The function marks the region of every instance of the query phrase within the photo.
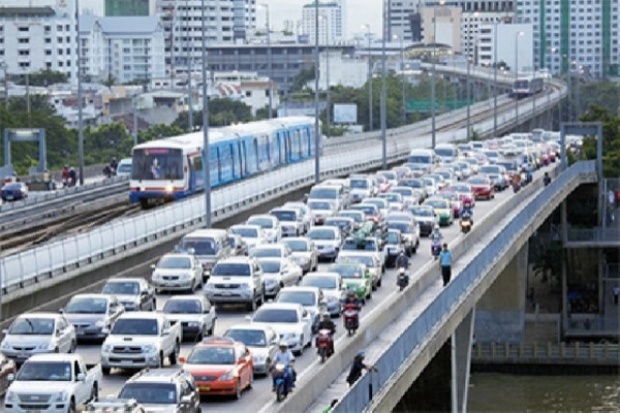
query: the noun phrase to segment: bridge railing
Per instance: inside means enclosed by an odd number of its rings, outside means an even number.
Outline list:
[[[620,348],[618,344],[606,343],[591,343],[583,344],[577,341],[573,343],[554,343],[550,342],[542,343],[535,342],[531,343],[477,343],[473,345],[472,360],[479,363],[502,363],[511,362],[516,364],[521,363],[531,363],[550,364],[571,361],[576,364],[597,362],[619,364]]]
[[[418,354],[434,331],[440,327],[466,294],[474,288],[480,278],[485,276],[489,266],[509,248],[517,236],[548,203],[550,199],[560,193],[562,189],[574,180],[579,179],[580,175],[594,173],[594,162],[578,162],[551,182],[551,184],[531,198],[511,222],[505,225],[477,256],[465,266],[451,282],[383,353],[378,358],[374,364],[379,372],[364,375],[340,400],[333,412],[342,413],[361,412],[368,408],[371,401],[368,389],[371,385],[375,390],[384,386],[398,377],[395,373],[405,366],[407,358]]]

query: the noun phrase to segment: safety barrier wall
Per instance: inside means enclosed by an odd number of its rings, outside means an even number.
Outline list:
[[[523,206],[513,220],[506,224],[476,257],[467,264],[451,282],[408,327],[379,357],[375,362],[378,372],[364,375],[340,400],[333,412],[361,412],[369,408],[370,400],[368,389],[372,379],[373,388],[378,389],[396,379],[392,376],[404,365],[406,359],[412,355],[420,352],[434,331],[439,328],[476,284],[486,276],[489,266],[505,253],[510,248],[521,232],[528,228],[553,197],[558,196],[564,188],[591,175],[595,172],[594,162],[578,162],[565,172],[557,176],[548,187],[538,193]],[[454,254],[456,249],[451,245]]]
[[[157,239],[163,234],[167,234],[197,223],[204,214],[204,202],[200,197],[176,203],[149,213],[142,214],[134,218],[127,218],[73,237],[38,247],[18,254],[3,258],[0,262],[3,277],[2,284],[3,291],[24,288],[43,279],[48,279],[88,265],[105,258]],[[313,161],[306,161],[214,191],[212,209],[215,219],[228,215],[240,206],[246,207],[250,203],[259,204],[265,195],[272,195],[275,191],[283,194],[300,187],[300,181],[311,185],[314,172]],[[364,141],[348,147],[348,152],[324,155],[321,159],[322,176],[334,176],[371,168],[380,164],[381,142],[370,142]],[[414,138],[388,140],[387,151],[389,160],[403,159],[413,148],[430,146],[431,138],[427,135]],[[464,128],[436,134],[437,143],[463,140],[466,135]],[[514,117],[510,110],[497,116],[499,127],[513,122]],[[493,118],[477,124],[477,128],[483,134],[493,130]],[[561,92],[555,92],[553,100],[547,102],[550,108],[561,96]],[[536,110],[544,111],[546,106],[541,104]],[[521,115],[524,120],[528,114],[525,110]]]

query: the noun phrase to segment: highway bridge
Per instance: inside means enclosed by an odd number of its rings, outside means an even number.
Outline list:
[[[268,380],[257,381],[252,391],[240,402],[207,401],[206,408],[222,411],[247,411],[251,409],[266,411],[312,411],[315,400],[326,401],[357,351],[368,348],[371,362],[377,362],[379,373],[365,376],[352,389],[340,394],[337,411],[390,410],[443,343],[456,332],[454,352],[462,352],[472,334],[474,305],[504,269],[523,259],[523,247],[531,232],[578,184],[597,181],[596,169],[592,163],[579,163],[564,171],[559,166],[549,170],[555,178],[550,187],[542,188],[539,174],[535,183],[515,195],[502,193],[494,204],[478,205],[475,229],[465,237],[452,230],[446,233],[456,259],[454,280],[445,290],[438,286],[438,270],[425,247],[415,260],[411,286],[402,294],[388,287],[395,284],[395,273],[389,272],[385,288],[373,296],[372,304],[363,310],[361,330],[352,338],[338,337],[336,355],[320,367],[311,350],[298,361],[299,378],[298,390],[281,405],[272,403]],[[201,199],[192,199],[132,217],[119,220],[82,234],[53,242],[1,259],[4,320],[29,309],[58,310],[70,295],[83,291],[96,291],[106,277],[129,274],[148,276],[150,262],[186,232],[202,225],[204,205]],[[220,189],[214,193],[213,204],[214,221],[220,222],[248,211],[255,212],[271,201],[295,194],[313,182],[313,163],[306,162]],[[379,137],[376,132],[327,142],[321,162],[322,177],[330,177],[381,166]],[[412,148],[430,146],[430,119],[418,124],[388,131],[388,161],[393,162],[403,159]],[[535,106],[527,99],[521,102],[519,119],[524,121],[553,109],[566,93],[564,84],[551,82],[551,86]],[[465,139],[465,110],[461,110],[437,117],[437,143]],[[487,137],[494,129],[492,100],[472,105],[472,120],[480,134]],[[455,405],[465,406],[468,350],[453,371],[463,379],[455,381]],[[498,99],[498,126],[507,130],[514,127],[515,111],[514,102],[504,97]],[[219,315],[217,332],[223,332],[227,326],[242,321],[246,313],[227,312]],[[115,376],[103,384],[103,394],[114,393],[126,378]],[[97,362],[99,346],[80,346],[78,350],[91,362]],[[367,389],[372,379],[376,391],[371,401]],[[479,71],[473,75],[487,80],[492,73]],[[506,84],[510,79],[499,79]]]

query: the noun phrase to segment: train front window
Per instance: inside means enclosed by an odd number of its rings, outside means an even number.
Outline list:
[[[182,151],[177,149],[153,148],[148,149],[138,149],[134,150],[133,157],[132,179],[137,180],[158,180],[162,179],[169,180],[176,180],[183,179],[183,162]]]
[[[517,89],[527,89],[529,86],[529,81],[527,80],[516,80],[514,83],[514,88]]]

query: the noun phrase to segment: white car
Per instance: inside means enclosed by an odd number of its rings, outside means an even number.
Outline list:
[[[433,178],[426,176],[425,176],[421,178],[423,180],[425,187],[426,192],[428,195],[428,197],[432,197],[434,195],[438,192],[437,184],[435,180]]]
[[[202,295],[187,295],[173,296],[168,299],[165,304],[162,311],[171,323],[180,323],[182,330],[182,338],[193,341],[202,340],[205,336],[214,334],[216,320],[217,318],[215,306],[210,303],[206,297]]]
[[[285,258],[290,257],[292,253],[290,249],[286,244],[282,243],[275,244],[265,244],[257,246],[249,250],[248,256],[256,258]]]
[[[323,293],[319,288],[310,286],[308,287],[293,286],[283,288],[278,294],[275,301],[278,303],[297,303],[302,305],[310,314],[312,318],[312,332],[314,333],[318,332],[318,324],[320,321],[322,312],[327,311],[326,304]]]
[[[170,253],[161,257],[157,264],[150,265],[153,270],[151,281],[157,292],[164,291],[178,291],[180,290],[192,292],[203,283],[203,264],[192,254]]]
[[[248,311],[254,311],[263,301],[262,269],[256,259],[249,257],[229,257],[218,262],[213,269],[212,274],[209,280],[205,285],[203,291],[211,303],[219,304],[222,303],[244,303]]]
[[[116,296],[104,294],[77,294],[71,298],[67,304],[60,311],[70,323],[75,327],[77,340],[101,340],[105,339],[104,329],[110,329],[118,317],[126,311]]]
[[[262,278],[264,293],[265,297],[275,297],[281,289],[282,287],[294,285],[300,281],[303,275],[301,267],[288,258],[259,258],[258,261],[262,268]]]
[[[313,219],[313,223],[316,225],[322,225],[325,219],[334,216],[338,210],[335,202],[327,200],[309,200],[307,204],[311,211]]]
[[[398,193],[394,192],[389,192],[378,195],[379,198],[387,200],[389,204],[389,211],[402,211],[404,207],[404,201],[402,195]]]
[[[278,345],[279,339],[275,329],[269,326],[264,326],[253,324],[240,324],[229,327],[224,334],[224,336],[245,344],[252,355],[253,359],[254,373],[268,375],[270,366],[278,349]]]
[[[246,220],[246,224],[251,225],[256,225],[260,226],[264,230],[267,241],[273,243],[279,242],[282,237],[282,230],[280,222],[277,217],[271,215],[264,214],[260,215],[253,215]]]
[[[403,207],[406,208],[411,205],[417,205],[421,198],[419,193],[418,193],[412,188],[404,186],[397,186],[392,188],[390,194],[393,193],[400,194],[402,198]]]
[[[247,316],[253,325],[272,327],[277,333],[281,342],[286,344],[288,348],[299,355],[303,353],[304,349],[311,346],[312,338],[312,320],[311,316],[303,306],[299,304],[283,303],[266,303],[260,309],[256,311],[253,317]]]
[[[7,330],[3,330],[4,338],[0,344],[0,351],[5,357],[21,364],[34,354],[47,353],[71,353],[75,351],[77,340],[75,329],[73,325],[67,321],[63,315],[56,313],[35,313],[24,313],[16,318]]]
[[[376,174],[382,176],[389,182],[392,187],[397,186],[398,180],[398,175],[395,171],[387,170],[380,170],[382,171],[377,171]]]
[[[361,199],[375,196],[377,192],[377,188],[374,184],[374,182],[369,176],[361,175],[354,175],[350,177],[350,192],[351,198],[353,202],[357,202],[361,201]]]
[[[367,204],[374,205],[378,208],[381,215],[381,216],[385,216],[389,211],[389,202],[387,199],[376,197],[372,198],[366,198],[361,201],[361,204]]]
[[[340,228],[334,227],[324,227],[314,227],[307,233],[307,237],[313,241],[317,249],[319,259],[333,260],[337,257],[342,241]]]
[[[280,222],[283,237],[284,236],[299,236],[305,234],[305,224],[300,210],[296,208],[289,208],[284,207],[272,209],[268,214],[275,216]]]
[[[294,208],[300,211],[302,219],[304,226],[304,233],[308,231],[312,225],[312,218],[311,211],[307,205],[303,202],[292,201],[284,203],[283,208]]]
[[[131,176],[132,172],[132,158],[123,158],[118,163],[116,171],[116,175],[119,176]]]
[[[236,235],[240,236],[247,246],[248,250],[259,245],[269,242],[267,237],[263,228],[258,225],[242,225],[234,225],[229,228],[230,232]]]
[[[291,251],[291,259],[301,267],[304,273],[307,273],[311,271],[316,271],[318,268],[318,252],[312,240],[306,237],[298,237],[294,238],[287,238],[282,241],[282,243],[288,246]]]
[[[342,303],[345,297],[347,289],[343,282],[340,274],[333,272],[318,272],[307,274],[302,280],[300,284],[301,287],[315,287],[320,289],[324,296],[327,308],[327,310],[332,317],[339,317],[342,310]]]

